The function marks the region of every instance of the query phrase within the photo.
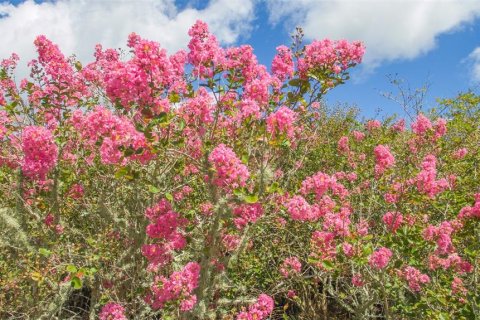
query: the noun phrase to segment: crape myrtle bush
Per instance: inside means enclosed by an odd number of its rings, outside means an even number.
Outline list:
[[[35,41],[39,58],[30,62],[31,76],[17,83],[13,75],[19,58],[15,55],[1,62],[0,74],[0,186],[1,198],[0,318],[63,319],[312,319],[387,318],[471,319],[479,315],[478,272],[480,197],[478,186],[479,97],[471,92],[441,103],[439,109],[410,120],[358,121],[354,109],[329,111],[320,101],[329,90],[347,81],[349,69],[360,63],[365,49],[360,42],[322,40],[303,46],[299,31],[291,48],[280,46],[269,70],[258,63],[250,45],[222,49],[203,21],[191,27],[188,50],[170,55],[156,43],[131,34],[128,39],[129,54],[96,46],[95,61],[84,66],[73,58],[65,58],[56,45],[41,35]]]

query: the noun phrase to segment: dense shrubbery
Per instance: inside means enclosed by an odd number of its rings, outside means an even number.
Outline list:
[[[83,67],[77,60],[65,58],[58,48],[42,35],[35,40],[39,59],[31,62],[31,77],[17,85],[13,78],[18,56],[2,61],[0,72],[0,182],[1,202],[0,317],[41,319],[78,317],[108,319],[313,319],[388,318],[471,319],[479,315],[478,280],[480,197],[478,186],[480,98],[471,93],[443,102],[428,115],[420,114],[408,126],[404,120],[358,121],[355,110],[328,111],[320,102],[326,92],[348,79],[348,69],[361,62],[364,49],[360,43],[323,40],[303,46],[299,35],[291,49],[281,45],[269,71],[257,61],[250,46],[222,49],[201,21],[190,28],[189,52],[180,51],[170,56],[157,44],[132,34],[127,41],[132,54],[126,57],[116,50],[96,46],[95,61]]]

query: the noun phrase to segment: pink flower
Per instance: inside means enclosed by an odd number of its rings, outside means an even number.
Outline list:
[[[223,50],[219,45],[215,36],[209,33],[207,24],[202,21],[198,20],[190,29],[188,33],[191,37],[188,47],[190,50],[188,54],[188,60],[194,67],[193,74],[198,76],[203,79],[213,75],[213,67],[222,63]]]
[[[383,174],[386,169],[393,167],[395,163],[395,159],[390,150],[388,146],[380,145],[379,145],[375,147],[374,151],[376,160],[375,171],[376,176]]]
[[[293,299],[297,296],[295,291],[293,290],[288,290],[287,295],[288,298]]]
[[[332,41],[328,39],[318,41],[318,39],[305,47],[305,53],[304,57],[299,59],[298,64],[298,68],[302,76],[306,77],[309,71],[314,71],[318,69],[330,69],[333,74],[337,74],[356,64],[360,63],[365,52],[365,48],[361,42],[354,42],[350,43],[346,40]]]
[[[227,191],[231,191],[236,188],[245,186],[250,174],[247,168],[237,157],[233,150],[223,144],[220,144],[210,153],[209,158],[210,163],[212,163],[215,170],[214,180],[214,184],[223,188]]]
[[[28,177],[43,180],[45,179],[49,171],[55,167],[58,157],[58,148],[54,140],[52,133],[46,128],[34,126],[29,126],[24,128],[21,138],[21,145],[24,156],[22,163],[22,172]]]
[[[302,186],[300,192],[304,195],[308,195],[309,193],[313,193],[316,195],[316,199],[319,200],[324,194],[326,192],[333,186],[337,184],[336,179],[322,172],[317,172],[314,176],[308,177],[302,182]]]
[[[366,128],[370,133],[377,129],[381,127],[381,122],[377,120],[371,120],[367,122],[366,127]]]
[[[344,153],[344,154],[349,152],[350,151],[349,144],[349,140],[347,136],[343,136],[343,138],[342,136],[338,142],[337,147],[337,148],[340,153]]]
[[[454,152],[453,157],[458,160],[463,159],[468,153],[468,149],[466,148],[460,148]]]
[[[403,119],[401,119],[397,121],[392,127],[393,130],[399,132],[404,132],[405,130],[405,120]]]
[[[356,141],[359,142],[361,141],[365,138],[365,134],[363,132],[357,131],[353,131],[353,135]]]
[[[274,303],[273,299],[269,296],[265,294],[261,294],[258,298],[256,303],[250,305],[248,311],[244,311],[238,314],[236,320],[263,320],[267,318],[272,312],[274,307]]]
[[[401,225],[403,221],[403,215],[399,212],[388,212],[383,216],[382,221],[386,224],[388,228],[392,233],[396,233],[397,230]]]
[[[177,271],[172,273],[168,279],[162,276],[155,276],[155,282],[151,288],[152,295],[148,300],[153,309],[162,309],[166,303],[170,301],[180,301],[180,309],[183,311],[188,311],[192,309],[196,302],[196,295],[192,293],[196,287],[197,289],[200,272],[200,265],[195,262],[189,262],[181,271]]]
[[[412,126],[412,131],[419,136],[424,136],[427,131],[431,129],[432,129],[432,125],[429,119],[422,114],[420,113],[417,117],[416,121],[412,123],[411,128]]]
[[[336,258],[336,253],[335,234],[331,232],[319,231],[315,231],[313,234],[311,239],[312,253],[313,256],[318,258],[322,261],[326,260],[327,261],[332,261]]]
[[[360,275],[362,274],[354,274],[351,281],[353,286],[357,287],[361,287],[365,284],[362,276]]]
[[[392,252],[388,248],[382,247],[381,247],[371,254],[369,259],[369,263],[372,268],[377,269],[384,269],[388,264],[392,256]]]
[[[290,216],[293,220],[304,221],[313,221],[319,218],[318,211],[315,207],[313,207],[301,196],[295,196],[288,200],[285,206]]]
[[[124,314],[125,310],[124,309],[121,305],[111,302],[110,302],[103,306],[103,307],[99,315],[99,319],[102,320],[127,320],[126,316]]]
[[[240,243],[240,237],[236,235],[232,234],[227,234],[222,237],[222,241],[223,245],[228,252],[230,252],[235,251]]]
[[[286,278],[293,274],[301,273],[301,269],[302,265],[298,258],[296,257],[289,257],[284,260],[280,269],[280,273]]]
[[[417,269],[413,267],[409,266],[406,266],[402,274],[405,279],[408,283],[409,286],[411,290],[415,292],[419,292],[421,289],[421,285],[424,284],[431,282],[430,281],[429,275],[423,274]]]
[[[233,210],[233,214],[237,217],[234,219],[234,223],[237,229],[241,230],[249,223],[253,223],[262,216],[264,212],[262,207],[260,203],[256,203],[252,204],[243,204],[237,207]]]
[[[442,118],[438,118],[435,123],[434,127],[435,131],[434,137],[435,139],[439,139],[441,137],[446,134],[447,130],[446,123],[447,125],[447,121],[446,120]]]
[[[276,48],[278,54],[274,58],[272,64],[272,73],[282,81],[283,81],[292,76],[294,72],[294,65],[292,57],[292,53],[290,49],[283,45]]]
[[[468,291],[464,286],[463,281],[461,278],[455,277],[454,278],[451,284],[452,295],[453,294],[457,294],[463,296],[465,296],[466,295]]]
[[[285,134],[291,140],[294,136],[294,124],[297,117],[296,113],[292,110],[282,105],[276,112],[270,114],[266,120],[267,124],[267,131],[274,137],[278,135]]]
[[[423,160],[422,165],[422,169],[419,173],[415,179],[418,190],[422,193],[427,194],[430,198],[434,198],[437,194],[447,189],[449,185],[446,179],[442,179],[438,180],[436,178],[437,173],[436,164],[436,157],[433,155],[427,155]]]
[[[352,245],[346,242],[345,241],[342,245],[342,247],[344,254],[348,257],[352,257],[355,253],[354,249]]]

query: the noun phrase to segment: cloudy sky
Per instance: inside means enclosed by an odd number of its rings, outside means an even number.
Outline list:
[[[290,35],[297,25],[303,28],[307,40],[328,38],[337,39],[361,40],[366,44],[367,52],[363,65],[355,70],[349,83],[332,91],[328,97],[329,103],[355,103],[361,108],[364,116],[373,117],[380,109],[380,116],[402,112],[401,107],[383,97],[380,92],[396,91],[389,83],[388,76],[393,75],[406,80],[413,90],[429,83],[426,107],[434,106],[436,97],[452,97],[459,92],[471,88],[478,91],[480,82],[480,0],[245,0],[142,0],[138,1],[112,0],[0,1],[0,33],[1,37],[0,58],[8,57],[12,51],[18,53],[24,63],[34,57],[33,40],[37,34],[44,34],[58,44],[67,56],[74,53],[84,62],[92,59],[94,45],[99,42],[105,47],[124,47],[129,33],[133,31],[144,37],[158,41],[171,52],[185,47],[188,41],[187,30],[198,19],[205,20],[223,45],[251,44],[261,62],[269,66],[277,45],[290,43]]]

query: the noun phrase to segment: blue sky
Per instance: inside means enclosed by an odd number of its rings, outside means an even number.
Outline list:
[[[34,57],[32,42],[36,34],[44,34],[58,44],[66,54],[76,53],[81,60],[89,61],[96,43],[101,43],[106,47],[124,47],[128,33],[134,31],[147,38],[158,41],[171,52],[185,47],[188,40],[187,30],[196,19],[203,19],[224,45],[252,44],[260,61],[269,66],[278,45],[290,43],[290,35],[296,25],[304,27],[307,41],[329,37],[335,39],[363,40],[368,48],[364,64],[352,73],[352,80],[327,94],[327,100],[330,104],[345,103],[358,105],[365,117],[384,116],[394,113],[403,114],[402,107],[381,96],[381,92],[396,92],[395,87],[389,84],[387,75],[394,75],[408,82],[411,88],[419,88],[428,82],[429,88],[425,102],[427,107],[434,107],[436,98],[451,97],[470,88],[478,91],[480,80],[480,0],[300,0],[189,0],[95,1],[65,0],[47,1],[0,1],[0,31],[2,35],[1,58],[8,56],[11,51],[16,51],[26,62]]]

